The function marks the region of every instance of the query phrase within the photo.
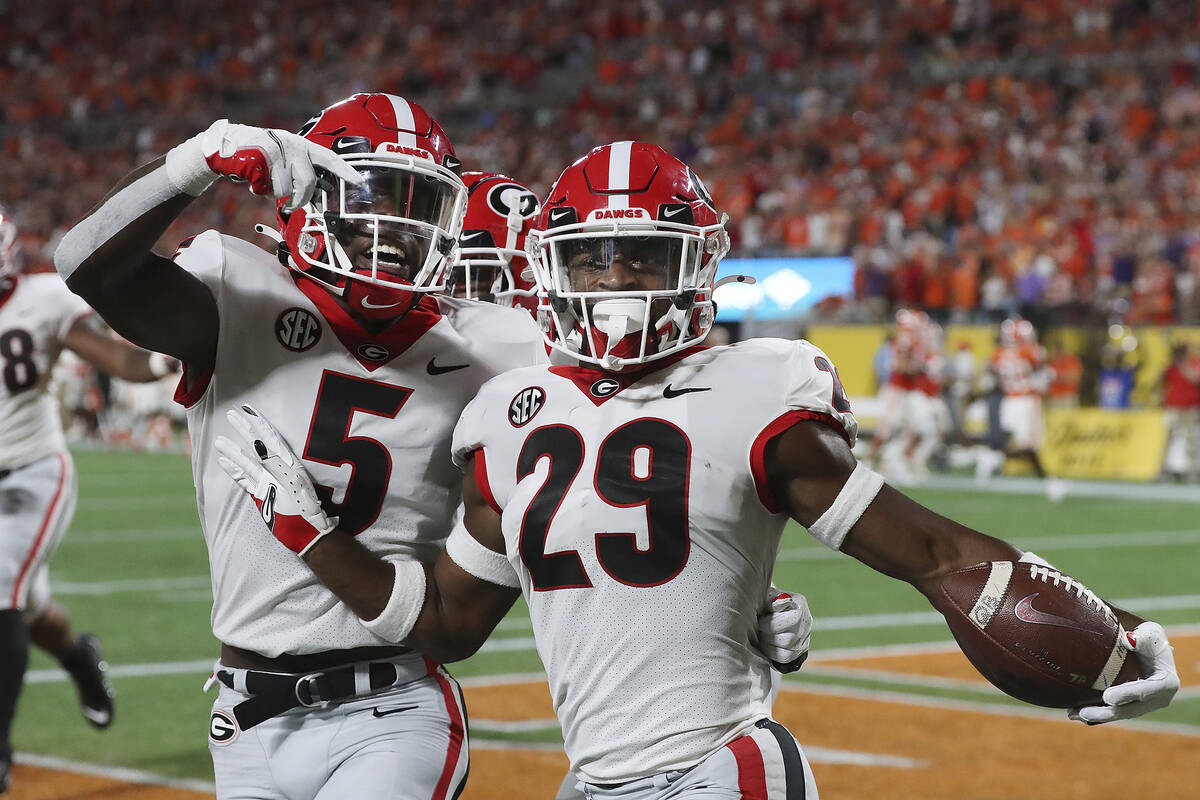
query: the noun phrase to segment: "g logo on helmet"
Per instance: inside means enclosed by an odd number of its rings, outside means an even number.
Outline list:
[[[488,204],[500,217],[507,217],[511,210],[515,210],[522,219],[532,218],[539,211],[539,202],[536,196],[526,188],[512,182],[503,182],[497,184],[489,189],[487,197]]]

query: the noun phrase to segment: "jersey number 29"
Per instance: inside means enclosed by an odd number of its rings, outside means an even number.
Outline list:
[[[686,565],[690,548],[688,501],[690,442],[681,429],[661,419],[643,418],[626,423],[609,434],[600,446],[593,483],[597,495],[607,504],[619,508],[646,507],[649,545],[645,550],[638,549],[633,532],[596,532],[596,557],[607,575],[623,584],[642,587],[656,586],[672,580]],[[546,539],[549,528],[584,460],[583,436],[567,425],[550,425],[533,431],[522,446],[517,468],[518,481],[531,474],[539,460],[549,457],[549,473],[527,509],[521,526],[520,551],[522,560],[529,571],[535,591],[593,586],[576,550],[546,553]]]

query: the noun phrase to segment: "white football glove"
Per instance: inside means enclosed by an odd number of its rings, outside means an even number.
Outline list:
[[[1069,718],[1092,725],[1136,717],[1167,707],[1181,686],[1173,657],[1173,649],[1162,626],[1147,620],[1125,634],[1131,650],[1140,661],[1145,678],[1114,685],[1105,690],[1102,696],[1104,704],[1072,709],[1068,714]]]
[[[254,501],[264,521],[275,537],[289,549],[302,556],[320,539],[335,529],[339,518],[327,516],[322,507],[311,478],[299,460],[270,423],[250,406],[244,405],[227,413],[227,419],[244,440],[241,445],[223,436],[216,437],[214,445],[220,454],[218,464]]]
[[[167,153],[166,166],[169,181],[179,191],[198,197],[219,177],[248,183],[251,193],[289,199],[283,210],[290,213],[310,201],[318,185],[317,169],[324,169],[353,184],[360,184],[364,178],[343,159],[328,149],[288,131],[233,124],[222,118],[205,131],[175,147]]]
[[[772,586],[770,590],[769,601],[758,615],[758,648],[779,672],[788,673],[798,670],[807,658],[810,645],[813,620],[806,598],[802,595],[784,592]]]

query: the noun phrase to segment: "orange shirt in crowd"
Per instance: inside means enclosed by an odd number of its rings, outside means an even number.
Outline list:
[[[1048,395],[1053,398],[1078,397],[1083,367],[1080,358],[1072,353],[1064,351],[1054,357],[1050,362],[1050,366],[1053,371],[1053,377],[1048,389]]]

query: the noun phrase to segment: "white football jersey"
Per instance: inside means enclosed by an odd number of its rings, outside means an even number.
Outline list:
[[[53,368],[63,347],[63,341],[76,320],[92,312],[83,300],[71,292],[57,274],[31,274],[17,276],[10,291],[0,294],[0,470],[27,464],[65,448],[58,404],[47,390]]]
[[[430,295],[401,321],[375,335],[367,334],[318,284],[282,267],[275,258],[248,242],[209,230],[181,249],[174,260],[206,283],[218,303],[220,322],[216,357],[210,373],[195,375],[197,366],[188,364],[176,398],[186,406],[200,516],[209,551],[213,594],[212,627],[220,641],[271,657],[388,644],[361,626],[357,617],[317,580],[309,568],[269,533],[251,499],[219,467],[213,441],[220,433],[238,440],[225,415],[233,407],[249,403],[273,423],[303,462],[315,483],[328,488],[343,530],[354,532],[368,549],[383,558],[433,561],[441,550],[461,498],[461,476],[447,456],[456,419],[482,384],[502,371],[546,360],[540,332],[527,312],[477,302]]]
[[[536,367],[512,371],[489,382],[464,412],[454,434],[454,457],[461,466],[475,453],[475,473],[501,512],[507,555],[521,583],[573,770],[588,782],[613,783],[691,766],[769,715],[769,663],[753,646],[758,610],[764,605],[786,516],[779,512],[764,473],[764,451],[769,440],[799,420],[812,419],[833,425],[852,443],[858,429],[831,361],[809,342],[759,339],[724,347],[692,349],[634,380],[581,367]]]

